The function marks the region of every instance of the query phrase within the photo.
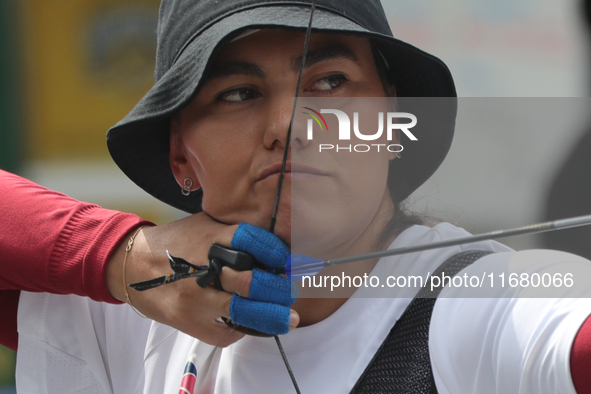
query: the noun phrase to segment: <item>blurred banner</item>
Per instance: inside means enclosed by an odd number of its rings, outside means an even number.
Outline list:
[[[583,30],[582,1],[572,0],[558,2],[554,0],[451,0],[440,2],[429,0],[382,0],[395,36],[441,58],[451,70],[461,97],[536,97],[555,97],[586,96],[588,92],[587,47],[581,37],[588,32]]]
[[[108,157],[105,140],[106,131],[123,117],[152,85],[155,53],[157,16],[159,0],[126,1],[118,0],[63,0],[59,1],[30,0],[22,2],[24,65],[27,82],[25,100],[27,111],[25,123],[28,130],[27,157],[34,160],[59,158],[63,159]]]

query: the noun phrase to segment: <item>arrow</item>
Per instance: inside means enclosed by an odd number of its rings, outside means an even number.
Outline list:
[[[287,264],[286,272],[291,279],[295,281],[301,280],[301,276],[314,276],[323,268],[359,261],[368,260],[391,256],[411,253],[483,241],[522,235],[535,234],[544,232],[561,230],[576,227],[591,225],[591,215],[580,216],[535,224],[525,226],[506,230],[498,230],[486,233],[458,238],[437,242],[375,252],[333,259],[322,260],[298,254],[291,255]]]

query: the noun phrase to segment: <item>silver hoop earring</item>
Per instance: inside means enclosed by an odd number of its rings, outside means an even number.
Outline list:
[[[401,153],[399,152],[395,152],[395,156],[397,159],[401,159]]]
[[[189,196],[192,190],[193,182],[191,178],[185,178],[184,180],[184,184],[182,188],[182,194],[185,196]]]

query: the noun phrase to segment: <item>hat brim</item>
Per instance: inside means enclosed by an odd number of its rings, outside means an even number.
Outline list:
[[[243,29],[285,28],[306,29],[309,22],[310,7],[286,6],[266,6],[245,10],[235,13],[212,25],[189,43],[172,66],[122,121],[109,130],[107,137],[108,149],[115,162],[126,175],[141,188],[156,198],[174,207],[189,213],[201,212],[202,190],[197,190],[186,197],[182,194],[171,170],[169,158],[169,125],[170,117],[189,103],[198,91],[200,83],[216,50]],[[366,36],[381,50],[391,68],[398,96],[405,97],[456,97],[456,92],[451,74],[443,62],[411,45],[386,35],[369,31],[346,18],[329,11],[317,9],[314,15],[313,31],[317,32]],[[433,130],[423,130],[420,146],[405,152],[404,160],[394,160],[390,168],[389,181],[395,200],[401,202],[432,175],[444,159],[451,144],[455,121],[455,105],[444,117]]]

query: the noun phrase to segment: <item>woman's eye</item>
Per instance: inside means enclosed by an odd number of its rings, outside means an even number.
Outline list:
[[[323,91],[335,89],[339,87],[347,78],[342,75],[331,75],[331,76],[321,79],[315,82],[311,90],[318,90]]]
[[[260,94],[256,91],[252,89],[248,88],[239,88],[223,93],[218,97],[218,101],[222,101],[237,102],[248,100],[260,97]]]

